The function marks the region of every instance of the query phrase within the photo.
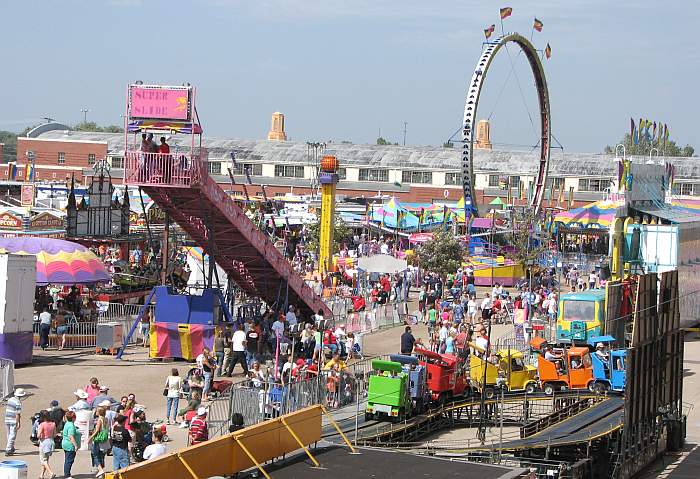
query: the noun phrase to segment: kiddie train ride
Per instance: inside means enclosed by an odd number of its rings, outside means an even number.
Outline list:
[[[369,377],[367,404],[365,415],[366,420],[388,418],[397,422],[426,411],[433,405],[441,405],[454,398],[471,395],[465,358],[450,354],[442,354],[416,347],[415,352],[416,356],[402,355],[391,355],[389,361],[376,359],[372,361],[373,374]]]

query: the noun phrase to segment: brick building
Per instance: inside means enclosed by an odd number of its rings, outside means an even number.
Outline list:
[[[405,202],[457,201],[462,195],[461,149],[425,146],[365,145],[328,142],[323,153],[335,155],[340,164],[337,192],[339,197],[387,195],[396,197]],[[249,195],[261,195],[263,184],[269,196],[280,196],[289,193],[301,195],[310,193],[317,184],[317,161],[306,142],[205,138],[203,143],[208,152],[208,171],[215,181],[226,185],[226,189],[242,193],[248,170],[251,184],[246,187]],[[47,126],[33,138],[18,138],[18,178],[22,178],[27,150],[35,151],[38,181],[64,180],[74,172],[79,180],[91,174],[93,162],[105,158],[112,167],[111,174],[115,181],[122,177],[124,157],[124,134],[112,133],[76,132]],[[569,197],[575,207],[604,198],[617,174],[617,163],[611,155],[591,153],[552,153],[543,202],[545,206],[568,206]],[[474,180],[478,204],[486,204],[497,197],[523,204],[528,190],[532,189],[540,156],[535,152],[478,149],[474,156]],[[700,196],[700,176],[696,158],[658,158],[653,160],[660,163],[668,161],[675,165],[677,174],[673,194],[686,197]],[[173,155],[189,151],[189,137],[175,134],[169,141]],[[237,185],[231,185],[227,170],[232,171]],[[130,137],[128,142],[138,145],[139,138]],[[647,162],[649,158],[639,158],[634,161]],[[233,152],[236,162],[230,160]]]
[[[34,175],[35,181],[62,181],[74,174],[76,179],[82,183],[84,170],[93,166],[96,161],[107,158],[107,142],[68,138],[62,139],[32,138],[18,137],[17,148],[17,179],[24,178],[28,160],[28,152],[34,152]],[[4,179],[8,180],[8,170],[6,167],[2,173]]]

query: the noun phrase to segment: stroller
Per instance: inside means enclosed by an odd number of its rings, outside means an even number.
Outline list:
[[[59,408],[58,410],[49,412],[49,417],[56,425],[56,431],[57,433],[54,439],[55,445],[55,449],[61,449],[62,437],[61,432],[64,424],[63,417],[63,411]],[[39,446],[40,441],[37,436],[39,424],[40,424],[41,412],[37,412],[31,417],[32,429],[31,427],[30,440],[34,446]]]

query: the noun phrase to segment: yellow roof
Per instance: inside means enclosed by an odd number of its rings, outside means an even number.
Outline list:
[[[498,351],[497,354],[500,357],[508,357],[508,356],[517,358],[520,357],[524,357],[523,353],[517,350],[511,349],[505,349]]]

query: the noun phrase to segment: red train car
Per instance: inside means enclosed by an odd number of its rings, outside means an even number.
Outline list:
[[[428,350],[416,347],[415,354],[418,356],[420,364],[426,367],[427,373],[427,387],[430,392],[432,401],[443,402],[452,397],[464,396],[470,392],[468,371],[464,359],[451,354],[441,354]]]

